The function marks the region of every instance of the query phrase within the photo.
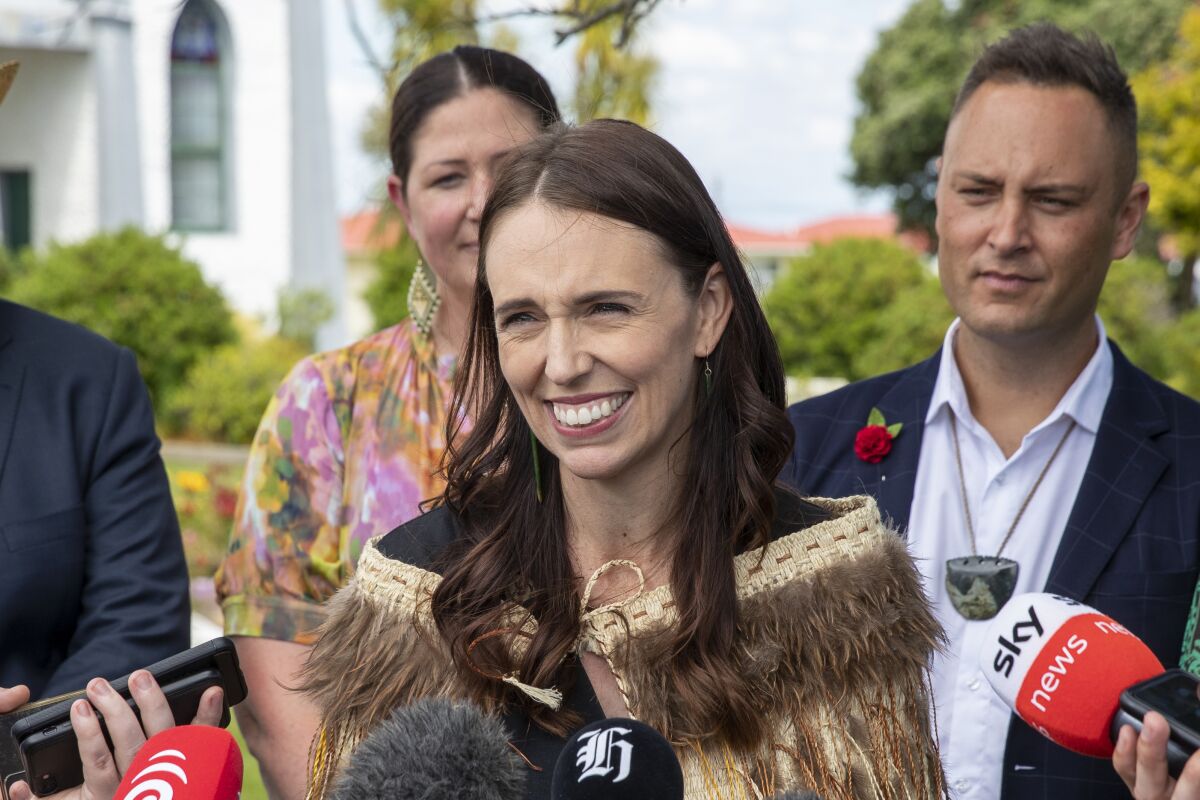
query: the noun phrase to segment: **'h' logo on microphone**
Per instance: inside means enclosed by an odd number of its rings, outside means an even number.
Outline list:
[[[622,782],[629,774],[633,744],[618,737],[632,733],[630,728],[612,727],[599,729],[580,736],[580,745],[577,755],[577,765],[582,771],[576,782],[581,782],[588,777],[606,777],[616,769],[617,776],[611,779],[612,783]]]

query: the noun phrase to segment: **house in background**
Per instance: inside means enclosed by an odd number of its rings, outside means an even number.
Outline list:
[[[727,222],[734,243],[748,261],[758,295],[767,291],[788,261],[809,252],[814,244],[825,244],[843,238],[882,238],[892,240],[924,256],[931,245],[927,236],[919,232],[896,232],[896,216],[885,213],[837,216],[781,232],[762,230]],[[378,211],[371,208],[341,219],[341,245],[347,264],[348,297],[347,302],[347,323],[352,335],[361,336],[371,331],[372,318],[361,296],[379,268],[375,257],[380,250],[395,246],[402,234],[401,224],[396,218],[383,219]]]
[[[281,288],[318,289],[332,299],[336,315],[317,335],[320,347],[345,343],[345,271],[334,201],[333,159],[328,115],[321,0],[0,0],[0,60],[20,60],[20,73],[0,114],[0,236],[8,248],[72,241],[130,224],[152,233],[170,232],[239,311],[270,316]]]
[[[787,231],[767,231],[732,224],[728,226],[734,242],[749,261],[757,289],[760,295],[769,289],[787,262],[810,251],[815,244],[826,244],[843,238],[876,238],[892,240],[920,255],[928,254],[931,243],[927,235],[918,231],[897,231],[897,219],[893,213],[844,215],[832,217]]]

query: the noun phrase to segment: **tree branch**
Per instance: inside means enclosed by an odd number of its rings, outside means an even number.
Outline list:
[[[585,10],[580,0],[568,0],[557,7],[533,6],[491,14],[479,15],[464,23],[473,25],[493,23],[517,18],[532,17],[554,18],[562,21],[565,25],[555,29],[555,45],[560,45],[569,39],[615,16],[621,16],[621,26],[615,42],[619,48],[627,44],[638,24],[660,4],[662,0],[612,0],[598,7]]]
[[[391,73],[392,69],[384,64],[375,52],[358,18],[354,0],[344,0],[347,20],[351,31],[362,54],[368,63],[377,73],[384,87],[388,87],[388,79]]]

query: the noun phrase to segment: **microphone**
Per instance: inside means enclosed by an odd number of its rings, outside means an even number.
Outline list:
[[[233,800],[238,800],[242,786],[243,764],[239,746],[231,734],[221,728],[197,725],[185,725],[167,729],[153,736],[140,748],[125,774],[114,796],[119,800]]]
[[[1110,759],[1114,746],[1109,729],[1119,706],[1122,690],[1165,671],[1160,661],[1144,643],[1114,619],[1072,599],[1045,593],[1027,593],[1011,598],[989,625],[984,648],[980,651],[980,667],[997,695],[1025,722],[1056,743],[1081,754]]]
[[[820,796],[814,792],[807,790],[800,790],[798,791],[787,791],[778,793],[772,796],[771,800],[823,800]]]
[[[525,766],[508,744],[509,736],[502,723],[471,704],[443,699],[427,698],[397,709],[365,738],[353,752],[334,785],[330,800],[522,800],[525,790]]]
[[[555,765],[551,788],[551,800],[683,800],[684,793],[682,769],[671,745],[656,731],[643,723],[628,718],[608,718],[583,727],[568,740]]]

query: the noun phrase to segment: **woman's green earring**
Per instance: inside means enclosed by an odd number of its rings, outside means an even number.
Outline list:
[[[531,428],[530,435],[536,494],[538,502],[541,503],[543,499],[542,493],[539,448],[539,444],[534,433]]]
[[[437,291],[436,284],[427,267],[419,259],[414,269],[409,285],[407,295],[407,305],[409,314],[417,328],[426,336],[430,335],[433,319],[440,305],[441,299]]]
[[[704,372],[703,372],[706,390],[706,396],[711,396],[712,392],[712,371],[707,356],[705,360]]]

